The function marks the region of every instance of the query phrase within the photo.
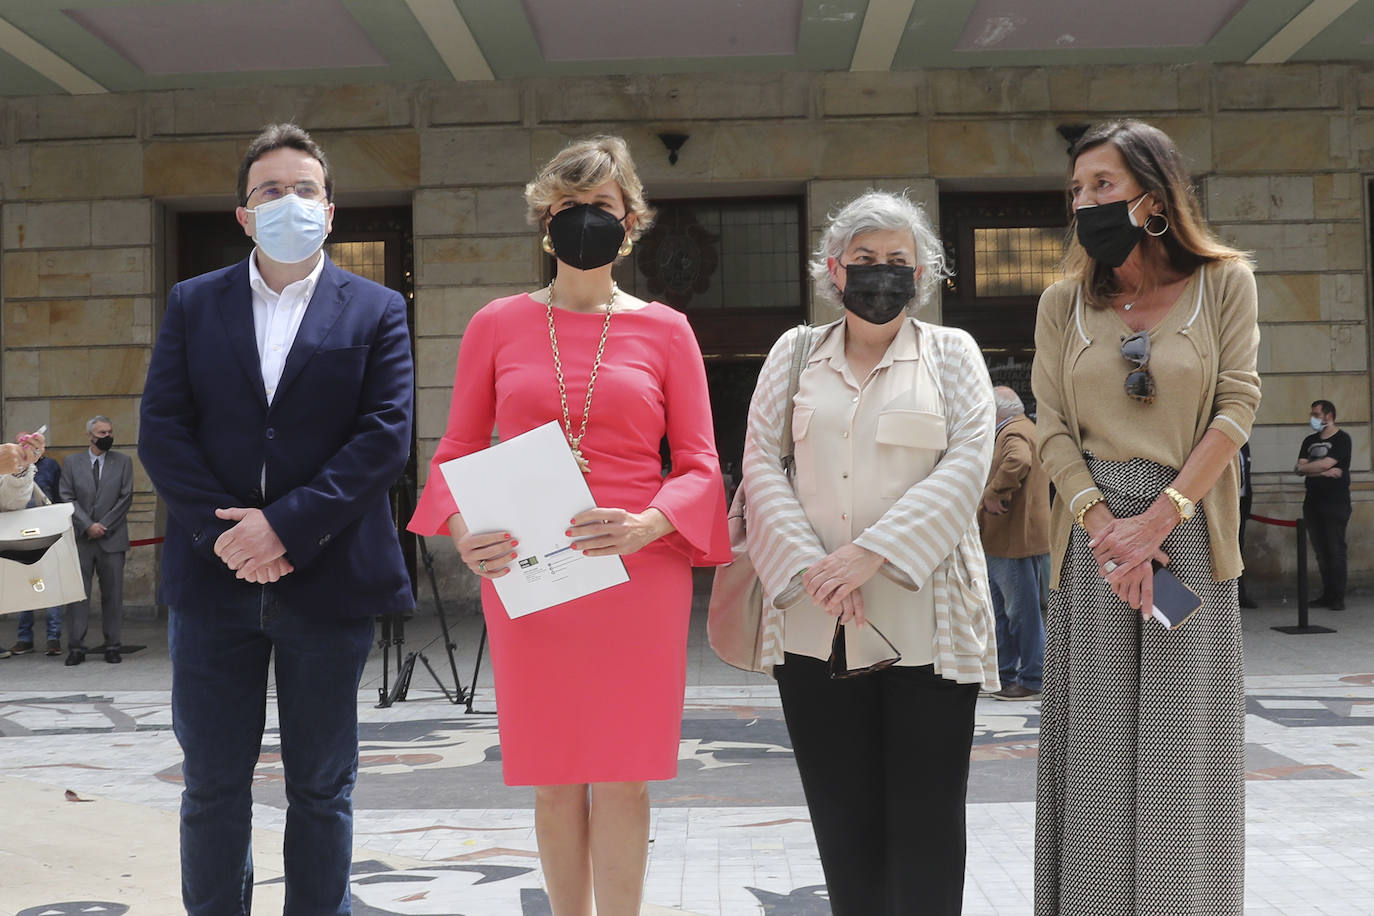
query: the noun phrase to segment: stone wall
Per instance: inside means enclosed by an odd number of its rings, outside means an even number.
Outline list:
[[[160,226],[168,209],[232,205],[233,174],[246,139],[263,123],[293,117],[313,131],[333,160],[341,206],[382,199],[412,203],[414,216],[419,449],[426,461],[444,425],[456,351],[468,319],[486,300],[537,285],[542,275],[536,236],[523,219],[522,185],[567,140],[601,130],[627,137],[651,195],[791,192],[804,195],[813,239],[831,208],[868,186],[909,190],[935,211],[940,189],[1060,188],[1066,159],[1057,126],[1122,115],[1141,116],[1172,134],[1189,160],[1210,218],[1227,240],[1254,251],[1258,262],[1265,396],[1254,438],[1258,512],[1294,517],[1302,489],[1291,470],[1311,399],[1331,398],[1355,442],[1356,513],[1351,530],[1374,522],[1374,477],[1370,473],[1370,341],[1364,171],[1374,160],[1374,67],[1293,63],[1271,67],[1210,65],[924,71],[890,74],[746,74],[588,78],[480,83],[196,91],[8,100],[0,158],[0,212],[3,218],[3,387],[5,432],[50,423],[55,453],[81,447],[84,420],[95,411],[110,415],[124,447],[137,440],[137,403],[167,274]],[[1256,578],[1277,582],[1292,572],[1291,532],[1254,528],[1249,556]],[[133,518],[135,538],[156,530],[156,499],[140,470]],[[152,602],[152,552],[131,558],[130,602]],[[444,589],[470,598],[471,582],[437,540]],[[1374,552],[1354,537],[1351,569],[1362,579],[1374,574]],[[676,165],[669,165],[658,132],[689,134]]]

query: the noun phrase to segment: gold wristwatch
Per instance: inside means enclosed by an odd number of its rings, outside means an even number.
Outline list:
[[[1196,512],[1196,503],[1171,486],[1164,488],[1163,493],[1173,502],[1182,521],[1192,520]]]

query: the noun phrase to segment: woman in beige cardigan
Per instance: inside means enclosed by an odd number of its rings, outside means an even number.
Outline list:
[[[1047,289],[1039,305],[1033,378],[1042,459],[1058,490],[1051,525],[1052,592],[1048,610],[1037,807],[1036,915],[1044,916],[1240,916],[1243,903],[1244,844],[1242,651],[1236,584],[1239,571],[1236,452],[1248,437],[1259,398],[1256,288],[1247,256],[1220,243],[1202,220],[1182,157],[1166,134],[1138,121],[1123,121],[1091,127],[1073,147],[1070,184],[1076,237],[1066,259],[1068,278]],[[1203,599],[1201,608],[1174,631],[1151,619],[1153,566],[1163,563]]]
[[[961,912],[965,852],[965,798],[978,685],[997,685],[992,616],[975,517],[993,448],[993,394],[982,355],[968,333],[910,318],[906,309],[928,302],[943,274],[942,248],[922,211],[902,196],[870,191],[840,210],[822,236],[812,267],[818,298],[844,308],[842,320],[814,330],[795,398],[786,401],[796,330],[783,336],[765,362],[750,406],[742,477],[749,509],[749,554],[768,595],[763,662],[773,666],[835,916],[949,915]],[[795,444],[795,482],[782,470],[784,412],[790,413]],[[886,663],[891,666],[847,679],[833,674]],[[838,620],[845,661],[830,656]]]

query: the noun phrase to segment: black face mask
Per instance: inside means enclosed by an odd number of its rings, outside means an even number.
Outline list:
[[[1144,231],[1143,226],[1135,223],[1132,211],[1145,194],[1141,194],[1132,202],[1124,200],[1093,206],[1079,207],[1076,212],[1078,240],[1091,258],[1112,268],[1120,267],[1141,240]]]
[[[548,227],[549,239],[559,260],[579,270],[595,269],[614,262],[627,234],[622,223],[624,217],[617,218],[599,207],[588,204],[579,204],[560,211],[551,217]]]
[[[895,318],[915,297],[915,270],[909,266],[882,264],[845,266],[846,284],[841,297],[844,306],[858,317],[873,324],[885,324]]]
[[[108,452],[114,443],[114,438],[111,434],[94,440],[94,444],[97,449],[103,452]]]

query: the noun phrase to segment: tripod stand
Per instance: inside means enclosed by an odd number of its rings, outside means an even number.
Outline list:
[[[443,641],[454,683],[454,689],[451,693],[422,650],[409,651],[402,660],[405,618],[399,615],[381,617],[382,634],[379,643],[382,652],[383,670],[377,708],[386,708],[407,698],[417,659],[423,664],[447,700],[454,705],[465,704],[465,713],[473,714],[476,682],[485,648],[487,633],[484,623],[469,687],[465,691],[458,672],[455,654],[456,646],[452,638],[443,601],[440,594],[432,556],[424,538],[416,536],[421,561],[425,568],[441,629]],[[409,519],[414,512],[416,485],[415,477],[407,472],[393,489],[396,502],[398,519]],[[397,671],[395,683],[388,690],[389,664],[388,649],[394,649]]]

